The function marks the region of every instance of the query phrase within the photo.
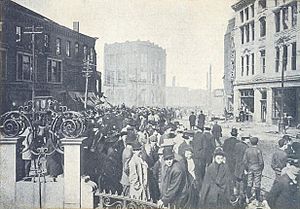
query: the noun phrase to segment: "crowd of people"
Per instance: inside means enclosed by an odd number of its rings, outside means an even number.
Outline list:
[[[213,125],[207,124],[205,116],[202,111],[197,117],[193,111],[189,117],[190,127],[186,128],[177,121],[178,113],[177,109],[144,107],[138,108],[128,108],[124,106],[118,107],[112,107],[95,111],[86,112],[86,118],[90,121],[86,133],[87,138],[84,142],[82,160],[83,164],[82,169],[84,175],[89,175],[93,181],[97,182],[100,190],[108,190],[115,191],[121,195],[145,201],[154,201],[159,207],[194,208],[241,208],[252,202],[258,206],[262,206],[261,182],[264,163],[262,152],[259,146],[259,138],[240,136],[238,128],[232,128],[230,137],[224,140],[222,139],[222,129],[216,120]],[[278,141],[279,148],[272,157],[272,167],[277,175],[272,188],[266,196],[267,203],[273,208],[299,208],[300,202],[300,196],[298,179],[300,154],[299,143],[292,141],[287,135]]]

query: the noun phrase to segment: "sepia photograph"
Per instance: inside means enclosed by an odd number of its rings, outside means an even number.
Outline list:
[[[155,209],[300,209],[300,0],[0,0],[0,209]]]

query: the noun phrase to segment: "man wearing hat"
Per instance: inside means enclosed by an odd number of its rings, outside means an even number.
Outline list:
[[[187,202],[188,188],[188,182],[187,175],[185,169],[173,158],[175,158],[173,149],[170,147],[163,149],[163,158],[165,163],[165,167],[166,171],[164,177],[163,175],[162,188],[161,199],[158,201],[158,205],[167,207],[169,204],[171,208],[175,206],[177,207],[175,208],[185,208]]]
[[[204,177],[205,173],[206,166],[210,164],[212,162],[213,154],[215,147],[214,140],[212,135],[210,132],[210,127],[206,127],[203,133],[204,134],[197,132],[193,141],[192,142],[194,154],[194,158],[196,167],[195,173],[197,178],[198,177],[200,178],[196,180],[201,186],[201,183]]]
[[[218,147],[214,152],[214,159],[212,163],[208,166],[199,195],[199,199],[198,208],[230,208],[230,201],[232,194],[232,188],[231,183],[232,181],[231,176],[232,176],[226,163],[225,162],[225,154],[222,149],[223,148]]]
[[[273,209],[281,209],[285,208],[292,209],[298,209],[300,204],[300,197],[299,184],[298,180],[300,171],[300,159],[296,157],[294,158],[290,158],[286,161],[288,162],[286,167],[282,170],[282,173],[280,177],[278,177],[277,181],[272,187],[266,198],[269,206]]]
[[[235,145],[239,142],[238,138],[237,140],[238,132],[237,128],[232,128],[231,133],[231,137],[224,140],[223,147],[222,145],[223,150],[226,154],[226,161],[230,170],[232,173],[232,175],[235,169],[235,166],[236,162],[234,154],[235,149]]]
[[[127,196],[129,195],[129,185],[130,187],[129,180],[129,162],[133,154],[132,145],[136,140],[136,135],[133,133],[131,133],[127,135],[127,132],[124,131],[122,132],[121,133],[122,138],[125,142],[125,147],[122,153],[122,163],[123,167],[122,172],[122,176],[120,182],[122,185],[123,186],[123,190],[122,195]]]
[[[185,150],[188,148],[192,148],[191,141],[192,143],[194,132],[192,131],[185,131],[183,134],[182,138],[185,140],[179,145],[178,150],[178,154],[182,156],[183,157],[185,157]]]
[[[133,154],[129,162],[129,185],[130,183],[129,190],[129,197],[137,199],[147,201],[150,199],[148,179],[148,166],[146,162],[142,159],[140,153],[142,148],[142,144],[137,141],[132,144],[132,146]]]
[[[212,128],[212,133],[216,142],[220,145],[218,146],[222,146],[222,144],[220,140],[220,139],[222,136],[222,127],[219,125],[217,120],[216,119],[215,123]]]
[[[201,110],[199,115],[198,116],[198,125],[197,125],[200,130],[203,131],[204,131],[205,121],[205,115],[204,115],[202,110]]]

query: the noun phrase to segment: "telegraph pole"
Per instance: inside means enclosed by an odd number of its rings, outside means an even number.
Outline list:
[[[43,33],[42,29],[44,28],[42,27],[35,27],[34,25],[30,27],[26,27],[24,28],[30,31],[24,31],[24,34],[29,34],[31,35],[32,53],[32,80],[32,101],[34,101],[35,95],[35,84],[36,78],[35,61],[36,63],[35,54],[35,35],[37,34],[41,34]]]
[[[87,56],[87,60],[86,58],[83,60],[84,64],[84,70],[82,72],[84,73],[83,77],[85,77],[85,93],[84,108],[87,109],[87,105],[88,91],[88,85],[89,79],[92,75],[93,72],[92,67],[94,67],[97,65],[93,64],[92,63],[92,59],[91,61],[90,56]]]

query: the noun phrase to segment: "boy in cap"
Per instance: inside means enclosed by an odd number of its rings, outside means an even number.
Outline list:
[[[252,195],[251,192],[252,187],[254,186],[255,190],[255,198],[257,202],[257,205],[260,205],[260,196],[261,184],[262,172],[264,168],[264,162],[261,150],[257,147],[257,146],[259,139],[256,137],[252,137],[251,136],[250,141],[251,146],[250,147],[246,149],[245,154],[243,158],[243,164],[245,168],[246,173],[248,174],[247,179],[246,197],[247,196],[246,202],[249,203],[249,199],[250,199]]]

